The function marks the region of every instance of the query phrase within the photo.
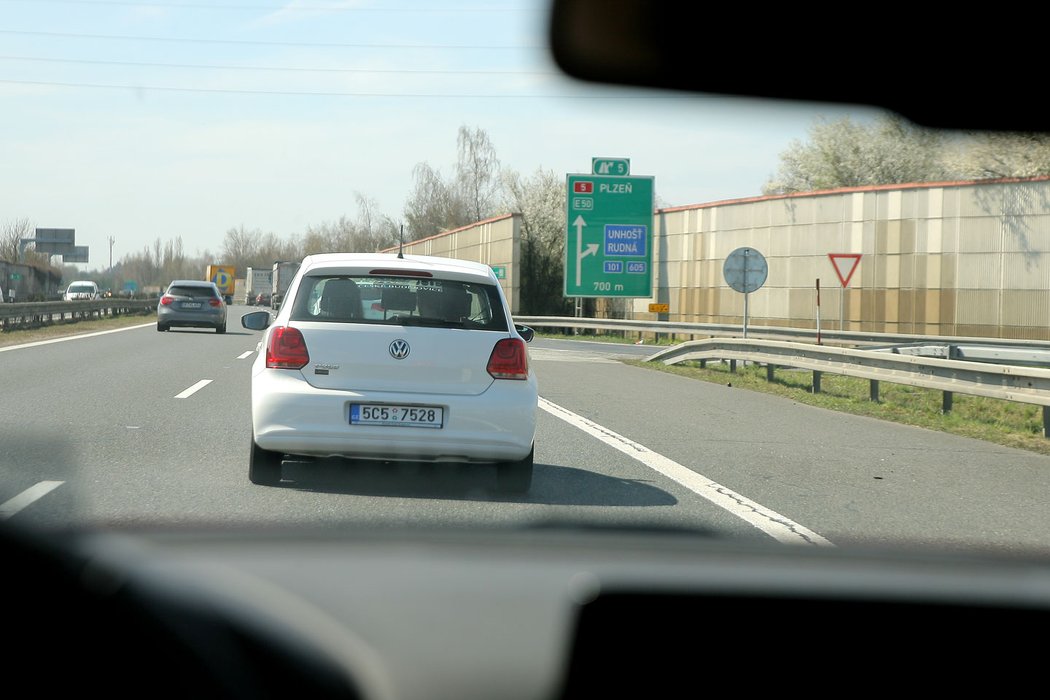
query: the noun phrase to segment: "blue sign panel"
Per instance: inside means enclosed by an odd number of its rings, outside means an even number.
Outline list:
[[[647,227],[643,225],[606,224],[604,231],[604,256],[635,257],[643,257],[647,255]]]
[[[604,261],[603,271],[606,273],[612,273],[614,274],[623,272],[623,261]]]
[[[647,271],[647,263],[643,261],[629,261],[627,264],[627,270],[628,274],[645,274]]]

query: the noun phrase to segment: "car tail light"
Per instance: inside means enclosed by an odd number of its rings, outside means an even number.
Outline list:
[[[170,305],[174,301],[174,297],[170,295],[163,295],[160,300],[160,304],[165,306]]]
[[[266,354],[266,367],[282,369],[300,369],[309,362],[309,353],[302,333],[296,328],[280,326],[274,328],[270,334]]]
[[[497,342],[490,355],[487,370],[492,377],[499,379],[526,380],[528,376],[528,358],[525,342],[518,338],[506,338]]]
[[[218,307],[222,305],[222,300],[213,298],[209,300],[209,302],[210,306],[214,307]]]

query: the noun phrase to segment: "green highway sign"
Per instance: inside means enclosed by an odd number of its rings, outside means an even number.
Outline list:
[[[654,177],[571,174],[567,176],[567,228],[564,293],[566,297],[652,297],[652,240],[654,195]]]
[[[625,158],[592,158],[592,174],[599,175],[604,175],[627,176],[630,174],[630,160]]]
[[[491,266],[497,279],[502,280],[506,278],[506,266]]]

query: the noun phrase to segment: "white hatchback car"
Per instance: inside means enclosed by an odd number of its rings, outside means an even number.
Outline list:
[[[97,284],[93,281],[86,280],[72,282],[63,294],[63,301],[88,300],[99,300],[101,297]]]
[[[240,321],[245,328],[264,331],[252,370],[251,390],[252,436],[248,478],[255,484],[276,485],[281,479],[285,456],[328,457],[388,461],[481,463],[494,465],[498,491],[514,494],[527,493],[532,480],[538,389],[526,343],[532,340],[533,330],[513,323],[507,300],[492,269],[484,264],[440,257],[336,253],[307,256],[303,261],[275,318],[267,310],[245,314]]]

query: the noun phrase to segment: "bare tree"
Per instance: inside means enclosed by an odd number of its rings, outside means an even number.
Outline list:
[[[419,163],[414,170],[414,189],[407,202],[404,212],[411,240],[418,240],[452,228],[464,225],[470,221],[462,201],[457,195],[455,187],[444,180],[439,171],[433,168],[428,163]]]
[[[35,229],[30,220],[23,217],[6,222],[0,232],[0,260],[15,262],[19,260],[20,239],[34,237]]]
[[[354,194],[358,209],[357,231],[359,238],[357,249],[363,252],[374,252],[391,246],[399,242],[399,232],[397,224],[390,218],[380,213],[376,201],[358,192]]]
[[[466,214],[473,221],[480,221],[490,217],[493,213],[494,204],[498,201],[500,186],[500,164],[494,147],[487,133],[478,127],[472,129],[464,125],[460,127],[457,138],[458,150],[458,159],[456,169],[456,177],[459,189],[466,208]]]
[[[458,132],[458,157],[454,176],[450,181],[443,178],[440,172],[426,163],[419,163],[414,170],[415,182],[414,189],[407,202],[404,213],[411,240],[417,240],[446,230],[463,226],[491,217],[495,213],[500,197],[502,184],[495,150],[486,132],[478,128],[471,129],[463,125]]]

